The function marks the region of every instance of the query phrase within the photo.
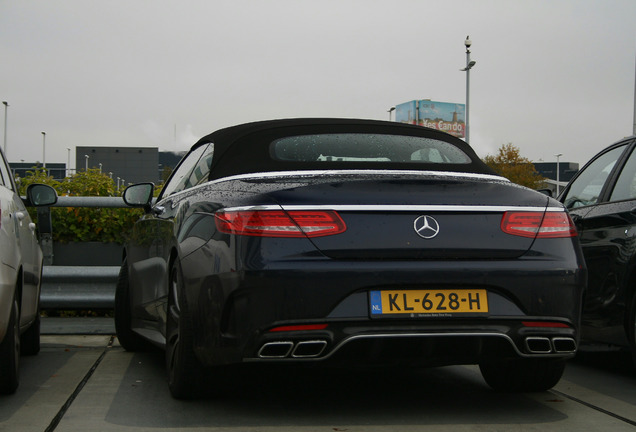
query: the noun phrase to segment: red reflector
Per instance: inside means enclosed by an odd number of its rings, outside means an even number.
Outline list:
[[[282,326],[273,328],[268,331],[270,332],[296,331],[319,330],[323,330],[327,328],[328,324],[312,324],[310,325],[300,325]]]
[[[531,322],[522,322],[523,325],[527,327],[541,327],[562,328],[570,328],[570,326],[564,323],[552,322],[533,321]]]
[[[339,234],[346,230],[346,224],[335,211],[299,211],[257,210],[255,211],[220,211],[215,214],[216,225],[219,231],[230,234],[269,237],[315,237]]]
[[[576,228],[568,213],[564,212],[522,212],[510,211],[504,213],[501,223],[501,228],[505,233],[518,236],[533,238],[554,238],[573,237],[577,235]]]

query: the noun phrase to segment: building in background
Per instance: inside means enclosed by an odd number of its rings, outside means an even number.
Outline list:
[[[552,190],[553,194],[556,194],[557,171],[557,162],[533,162],[534,167],[539,174],[547,179],[546,183],[548,183],[548,188]],[[559,172],[559,189],[562,190],[579,170],[579,164],[570,162],[559,162],[558,166]]]
[[[465,138],[465,104],[452,103],[427,100],[415,100],[396,105],[396,111],[395,118],[397,122],[413,124],[427,127],[443,131],[460,138]]]
[[[145,182],[151,182],[158,184],[165,181],[187,152],[159,152],[158,148],[148,147],[94,147],[83,146],[75,148],[76,157],[75,168],[71,169],[64,163],[46,163],[46,169],[49,175],[57,180],[61,180],[77,171],[83,171],[87,169],[98,169],[106,175],[110,176],[118,186],[125,186],[132,183]],[[41,162],[22,162],[10,162],[11,169],[17,178],[26,177],[29,171],[33,171],[38,168],[42,168]]]
[[[27,176],[29,171],[33,172],[37,169],[42,167],[41,162],[25,162],[10,162],[11,170],[16,178],[22,178]],[[66,175],[66,163],[46,163],[46,169],[50,176],[57,180],[62,180]]]
[[[121,185],[125,185],[142,182],[156,182],[158,179],[158,164],[159,166],[158,148],[154,147],[88,147],[78,146],[75,150],[75,165],[77,172],[88,168],[99,169],[104,173],[108,175],[119,183],[121,180]]]
[[[159,179],[165,181],[169,176],[187,152],[159,152]]]

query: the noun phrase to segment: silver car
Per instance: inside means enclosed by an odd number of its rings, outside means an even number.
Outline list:
[[[19,381],[19,366],[20,354],[30,355],[37,354],[40,348],[40,325],[39,302],[43,257],[36,235],[36,229],[19,194],[4,155],[0,151],[0,340],[0,394],[10,394],[16,391]],[[57,194],[52,187],[40,184],[29,185],[27,199],[31,205],[38,206],[53,205],[57,200]]]

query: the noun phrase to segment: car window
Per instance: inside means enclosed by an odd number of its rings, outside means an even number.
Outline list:
[[[13,190],[13,185],[11,181],[11,172],[4,159],[4,157],[0,157],[0,183],[9,189]]]
[[[462,164],[471,164],[471,158],[459,148],[448,142],[430,138],[398,135],[376,134],[362,134],[343,133],[339,134],[320,134],[285,137],[272,142],[271,152],[274,159],[284,161],[319,162],[341,162],[345,161],[358,162],[397,162],[419,164],[425,163]]]
[[[632,151],[632,153],[627,161],[620,174],[610,196],[610,201],[617,201],[631,199],[636,199],[636,153]]]
[[[566,207],[569,209],[595,204],[599,201],[600,194],[606,181],[617,161],[625,150],[627,145],[622,145],[602,154],[589,165],[582,172],[571,184],[563,201]]]
[[[211,143],[197,148],[187,155],[185,159],[181,162],[176,170],[171,177],[169,181],[164,187],[161,193],[162,198],[173,194],[205,182],[208,179],[213,155],[214,144]]]

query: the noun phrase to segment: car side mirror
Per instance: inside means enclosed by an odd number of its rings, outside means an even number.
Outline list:
[[[154,192],[154,183],[138,183],[130,186],[126,188],[122,196],[126,205],[133,207],[142,207],[149,210],[151,204]]]
[[[537,191],[543,194],[548,196],[549,197],[553,197],[553,193],[551,189],[538,189]]]
[[[51,206],[55,204],[58,199],[57,193],[54,188],[48,185],[42,184],[32,184],[27,187],[26,195],[29,205],[38,207]]]

